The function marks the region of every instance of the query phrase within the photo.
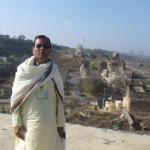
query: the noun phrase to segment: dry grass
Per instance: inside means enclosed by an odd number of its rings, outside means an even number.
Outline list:
[[[108,128],[113,129],[115,128],[123,130],[130,130],[130,126],[128,121],[125,117],[125,119],[120,119],[120,115],[123,113],[120,111],[107,112],[92,109],[95,107],[85,106],[87,107],[74,107],[70,116],[66,115],[66,121],[75,124],[81,124],[87,126],[91,126],[103,128]],[[148,131],[150,131],[150,110],[148,109],[150,102],[145,101],[147,102],[140,101],[142,102],[136,101],[135,101],[130,104],[132,104],[131,107],[132,111],[130,112],[131,118],[132,118],[134,122],[133,126],[135,131],[142,131],[142,126],[144,123],[144,128]],[[83,112],[84,113],[86,108],[88,108],[91,112],[91,116],[90,118],[82,116],[79,112]]]

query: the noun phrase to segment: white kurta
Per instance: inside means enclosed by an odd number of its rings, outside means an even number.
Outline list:
[[[63,105],[62,101],[57,98],[56,97],[56,93],[54,89],[54,84],[52,80],[51,80],[46,83],[28,96],[28,97],[23,103],[20,108],[16,109],[18,110],[13,113],[13,126],[20,125],[22,124],[27,130],[25,134],[25,141],[19,139],[19,140],[16,145],[16,149],[14,150],[62,150],[61,145],[60,138],[57,131],[57,127],[64,127],[65,122],[64,115]],[[56,112],[58,109],[58,113]]]

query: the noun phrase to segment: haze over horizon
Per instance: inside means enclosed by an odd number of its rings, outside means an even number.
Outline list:
[[[85,48],[110,50],[120,52],[130,52],[138,54],[150,55],[150,41],[149,43],[150,35],[150,29],[149,31],[150,23],[150,0],[128,0],[124,1],[116,0],[81,0],[83,1],[75,0],[77,1],[69,0],[60,0],[56,1],[52,0],[21,0],[23,1],[17,0],[10,1],[8,0],[1,0],[0,19],[0,34],[6,35],[10,35],[12,37],[21,35],[25,35],[26,39],[30,39],[33,40],[36,35],[43,34],[47,35],[51,39],[52,43],[66,46],[74,48],[77,44],[81,43]]]

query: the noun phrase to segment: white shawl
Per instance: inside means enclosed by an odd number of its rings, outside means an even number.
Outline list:
[[[59,92],[64,99],[64,96],[63,83],[57,65],[53,63],[52,69],[50,75],[45,79],[41,82],[39,82],[44,76],[48,70],[52,62],[38,65],[40,66],[36,66],[34,65],[35,57],[33,56],[25,60],[25,62],[24,62],[18,66],[15,78],[12,89],[11,103],[11,107],[14,107],[17,103],[19,98],[20,100],[25,94],[25,96],[20,104],[16,107],[14,111],[16,111],[20,106],[29,94],[34,91],[39,87],[49,80],[53,78],[55,82]],[[27,91],[29,91],[28,94],[27,93],[26,95]],[[36,86],[35,84],[36,82]]]

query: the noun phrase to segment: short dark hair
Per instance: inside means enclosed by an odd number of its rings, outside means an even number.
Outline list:
[[[49,38],[47,36],[43,35],[39,35],[35,37],[33,42],[33,46],[34,48],[36,39],[43,39],[43,38],[47,40],[50,46],[51,49],[51,42]]]

